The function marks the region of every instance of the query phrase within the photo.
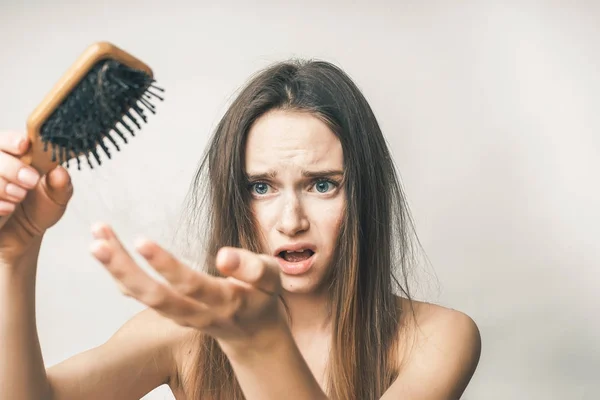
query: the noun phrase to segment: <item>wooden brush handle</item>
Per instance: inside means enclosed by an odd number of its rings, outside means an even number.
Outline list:
[[[88,47],[72,65],[30,115],[27,121],[27,134],[31,142],[28,152],[19,158],[20,160],[36,169],[42,176],[57,166],[60,162],[52,160],[52,149],[48,145],[48,151],[44,151],[44,144],[41,139],[40,132],[44,123],[60,105],[97,62],[107,59],[112,59],[131,68],[143,71],[152,77],[153,73],[149,66],[127,52],[108,42],[97,42]],[[0,229],[1,229],[12,214],[0,217]]]

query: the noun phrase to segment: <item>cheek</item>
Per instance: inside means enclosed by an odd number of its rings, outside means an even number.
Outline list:
[[[332,202],[331,202],[324,207],[320,207],[317,218],[315,218],[320,228],[319,230],[327,235],[328,239],[333,242],[337,239],[340,227],[344,217],[345,204],[343,198]]]
[[[266,202],[257,202],[252,205],[252,210],[254,219],[258,225],[258,228],[264,231],[268,229],[275,224],[277,216],[276,209],[272,204],[269,206],[270,203]]]

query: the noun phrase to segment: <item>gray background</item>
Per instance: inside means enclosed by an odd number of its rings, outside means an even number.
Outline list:
[[[47,234],[40,261],[37,304],[40,338],[47,365],[102,343],[141,306],[120,294],[109,276],[89,255],[89,225],[98,219],[112,223],[128,247],[140,233],[167,243],[175,217],[208,137],[233,95],[252,73],[274,61],[294,56],[326,59],[340,65],[355,79],[371,103],[389,141],[403,181],[421,240],[432,264],[420,271],[420,297],[466,312],[478,322],[484,340],[480,365],[464,399],[600,399],[599,311],[598,278],[600,218],[598,190],[600,107],[600,3],[589,1],[520,2],[410,1],[296,1],[284,5],[273,1],[229,2],[85,1],[81,3],[3,0],[0,4],[0,83],[0,128],[23,130],[28,115],[83,49],[96,40],[110,40],[152,65],[168,99],[148,126],[111,161],[96,171],[73,172],[76,194],[64,219]],[[171,399],[169,391],[163,386],[145,399]]]

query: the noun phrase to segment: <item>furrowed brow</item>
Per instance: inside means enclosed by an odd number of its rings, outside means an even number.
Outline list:
[[[343,177],[345,173],[341,170],[335,169],[328,169],[324,170],[316,170],[314,171],[302,170],[302,176],[309,179],[313,178],[328,177]],[[246,174],[246,179],[249,181],[274,180],[277,176],[277,171],[273,170],[268,171],[263,173],[256,173]]]
[[[311,171],[303,170],[302,173],[303,177],[309,178],[328,177],[343,177],[344,174],[343,171],[335,169],[326,169],[328,170],[323,170]]]
[[[246,180],[251,181],[272,180],[276,178],[277,174],[277,172],[273,170],[270,170],[264,173],[250,174],[246,174]]]

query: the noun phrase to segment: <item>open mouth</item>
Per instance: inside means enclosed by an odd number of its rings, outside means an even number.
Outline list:
[[[301,262],[306,260],[310,258],[315,252],[311,250],[303,250],[301,251],[283,251],[278,254],[278,256],[288,262],[292,263]]]

